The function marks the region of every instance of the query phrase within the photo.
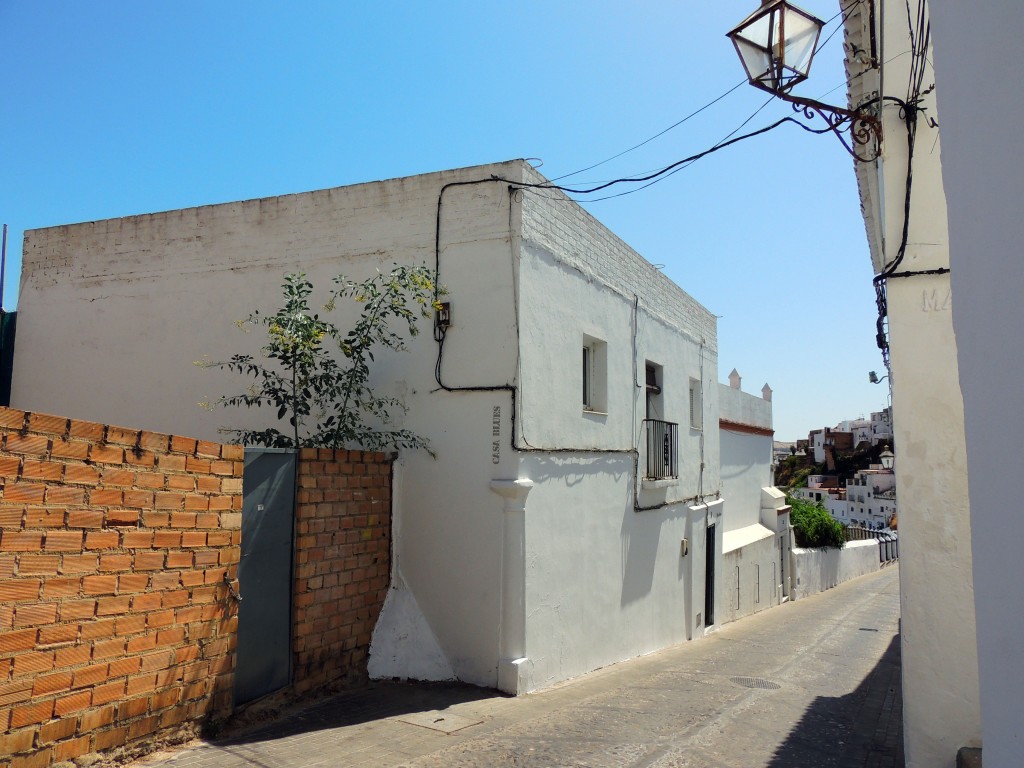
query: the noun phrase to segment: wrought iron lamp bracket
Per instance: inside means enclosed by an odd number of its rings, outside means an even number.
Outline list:
[[[813,132],[822,133],[830,131],[837,137],[856,162],[872,162],[880,156],[882,141],[882,125],[878,118],[866,112],[849,110],[791,94],[772,91],[774,95],[791,104],[795,112],[801,113],[805,119],[811,120],[818,116],[826,123],[826,127],[820,130],[811,128]],[[843,129],[849,125],[849,138],[844,134]]]

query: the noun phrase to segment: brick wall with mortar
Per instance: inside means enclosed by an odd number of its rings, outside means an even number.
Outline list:
[[[292,690],[297,696],[315,690],[345,687],[365,679],[371,635],[388,591],[390,572],[392,459],[384,453],[310,448],[300,451],[296,517],[296,554],[294,596],[294,676]]]
[[[242,447],[0,408],[0,757],[0,768],[31,768],[144,741],[155,735],[184,730],[207,715],[224,715],[230,711],[236,623],[234,606],[224,579],[236,577],[240,539],[243,455]]]

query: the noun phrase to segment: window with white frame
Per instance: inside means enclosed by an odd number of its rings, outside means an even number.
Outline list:
[[[584,335],[582,347],[582,407],[584,411],[602,413],[607,412],[607,343],[592,336]]]

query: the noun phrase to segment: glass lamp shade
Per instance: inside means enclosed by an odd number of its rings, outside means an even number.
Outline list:
[[[893,469],[895,456],[891,451],[885,450],[879,456],[881,463],[884,469]]]
[[[824,22],[784,0],[764,0],[762,6],[726,35],[733,41],[751,84],[774,93],[784,93],[807,78],[817,44]]]

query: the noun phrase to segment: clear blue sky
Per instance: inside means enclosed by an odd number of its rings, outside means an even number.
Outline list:
[[[742,70],[725,33],[757,6],[759,0],[695,3],[676,0],[571,2],[526,0],[521,2],[304,2],[159,0],[84,3],[0,0],[1,151],[0,222],[10,224],[5,309],[16,305],[22,233],[25,229],[310,190],[520,157],[540,157],[550,179],[592,165],[654,135],[741,83]],[[884,408],[888,389],[867,383],[867,371],[882,368],[875,345],[872,277],[851,160],[832,136],[815,136],[790,125],[723,150],[639,193],[586,204],[595,215],[719,317],[719,379],[736,366],[748,391],[773,386],[776,439],[804,438],[808,430]],[[767,96],[745,84],[708,109],[636,151],[575,177],[571,182],[600,181],[657,169],[719,142],[764,104]],[[844,103],[841,30],[821,51],[802,94]],[[743,130],[759,128],[792,111],[778,100],[763,108]],[[803,7],[826,20],[838,13],[838,0],[805,0]]]

